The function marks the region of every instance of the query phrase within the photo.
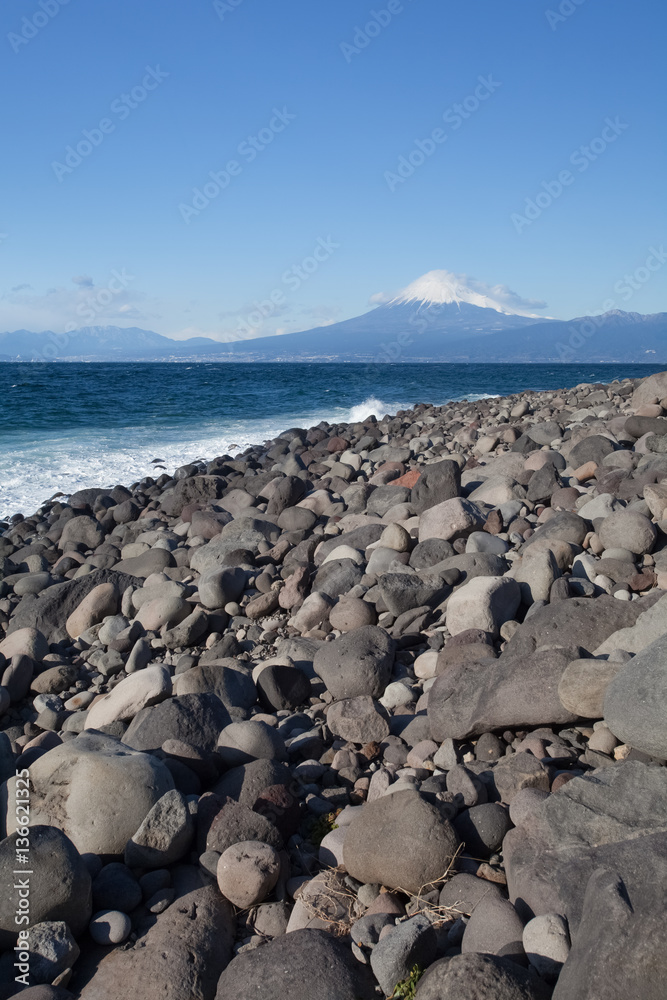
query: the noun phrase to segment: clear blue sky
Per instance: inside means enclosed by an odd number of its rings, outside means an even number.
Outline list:
[[[651,248],[666,244],[665,41],[667,14],[663,0],[377,0],[68,0],[5,0],[0,11],[3,157],[0,214],[0,330],[42,330],[84,325],[82,309],[93,302],[94,323],[139,326],[173,336],[233,336],[257,302],[277,297],[257,334],[302,329],[366,312],[372,295],[395,291],[430,269],[447,269],[546,303],[545,314],[565,318],[597,311],[614,295],[614,284],[643,264]],[[641,312],[667,311],[667,262],[619,306]],[[194,194],[234,160],[226,188],[192,213]],[[98,142],[79,164],[65,150],[85,141],[84,129]],[[319,242],[321,262],[302,280],[295,271]],[[543,189],[564,171],[570,179],[556,198]],[[411,156],[418,168],[397,181],[398,158]],[[541,193],[541,208],[526,222],[526,202]],[[416,150],[437,128],[440,141]],[[452,108],[467,101],[465,119]]]

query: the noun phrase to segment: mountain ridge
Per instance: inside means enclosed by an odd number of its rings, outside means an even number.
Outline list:
[[[299,362],[446,362],[505,363],[639,361],[667,362],[667,313],[644,315],[615,308],[596,316],[582,316],[565,321],[537,315],[528,309],[544,307],[544,303],[525,301],[504,286],[491,286],[445,270],[429,271],[392,296],[374,296],[375,306],[362,315],[304,331],[251,339],[223,342],[200,336],[180,341],[139,327],[87,326],[69,333],[18,331],[0,333],[0,361],[195,361],[199,360]]]

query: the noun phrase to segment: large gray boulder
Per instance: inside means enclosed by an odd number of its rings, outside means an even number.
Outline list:
[[[127,1000],[129,995],[146,1000],[213,1000],[219,976],[231,958],[235,929],[235,918],[232,906],[213,885],[200,886],[181,892],[176,878],[177,898],[160,917],[150,916],[141,920],[137,929],[137,941],[131,948],[109,950],[95,968],[79,994],[80,1000]],[[184,881],[196,884],[194,874]]]
[[[441,959],[430,966],[420,982],[415,995],[416,1000],[548,1000],[552,992],[535,974],[524,969],[511,960],[493,955],[470,953]]]
[[[346,835],[343,848],[345,868],[352,877],[363,883],[379,883],[391,888],[417,894],[426,886],[438,880],[450,869],[459,844],[459,839],[453,826],[438,807],[430,803],[416,791],[406,790],[385,795],[363,806],[359,815],[354,818]]]
[[[62,831],[53,826],[35,825],[30,829],[30,864],[24,867],[32,873],[28,876],[17,875],[17,834],[13,834],[0,842],[0,949],[12,947],[18,930],[46,921],[65,921],[77,938],[85,930],[92,913],[91,877],[74,844]],[[15,917],[19,904],[18,891],[15,887],[19,878],[27,878],[29,883],[29,924],[16,925]]]
[[[572,931],[576,932],[581,920],[586,883],[597,867],[602,867],[621,873],[633,908],[654,884],[667,884],[667,770],[634,761],[623,761],[574,779],[521,815],[511,814],[519,825],[505,836],[503,846],[510,898],[524,919],[547,913],[558,913],[566,917]]]
[[[349,947],[330,934],[320,930],[302,929],[280,936],[262,947],[238,955],[227,967],[219,979],[216,1000],[250,1000],[273,997],[283,1000],[369,1000],[375,995],[369,970],[355,960]]]
[[[604,718],[608,726],[617,738],[633,747],[658,758],[667,758],[667,633],[640,652],[621,669],[610,682],[604,697]]]
[[[558,685],[565,670],[572,658],[572,650],[555,648],[542,651],[526,656],[514,656],[505,651],[500,658],[453,665],[437,677],[429,692],[428,713],[432,738],[439,743],[448,738],[463,739],[497,729],[572,723],[579,719],[563,706],[558,695]]]
[[[588,531],[588,527],[585,521],[578,514],[574,514],[567,511],[563,511],[558,513],[543,524],[536,531],[524,544],[521,549],[522,554],[538,541],[542,543],[547,539],[551,541],[555,540],[577,545],[581,545]]]
[[[394,661],[395,643],[384,629],[374,626],[365,626],[322,645],[316,654],[313,662],[315,672],[324,682],[327,688],[336,700],[364,695],[380,697],[389,682]]]
[[[519,585],[515,579],[507,576],[479,576],[467,582],[452,594],[447,603],[446,622],[449,633],[453,635],[475,628],[498,635],[499,628],[506,622],[512,620],[521,602],[521,593]]]
[[[210,476],[197,476],[189,477],[178,482],[174,488],[164,495],[161,501],[161,508],[171,517],[179,517],[184,507],[192,503],[200,503],[204,505],[222,497],[227,483],[223,477],[212,475]]]
[[[450,459],[446,459],[424,467],[417,482],[411,491],[410,501],[414,508],[416,513],[420,514],[428,508],[453,498],[459,496],[461,483],[460,469],[458,463]]]
[[[21,600],[12,617],[7,628],[7,633],[11,634],[22,628],[36,628],[50,643],[67,637],[65,622],[89,593],[102,583],[112,583],[120,596],[129,587],[141,586],[142,581],[133,576],[115,570],[99,569],[85,576],[49,587],[36,598],[31,595]]]
[[[243,513],[222,528],[221,533],[205,544],[196,549],[191,560],[191,567],[203,575],[210,573],[223,566],[226,555],[234,550],[243,549],[256,553],[261,543],[266,541],[271,545],[276,543],[281,533],[277,525],[271,520]]]
[[[250,672],[242,667],[235,659],[229,657],[219,661],[200,664],[174,677],[174,692],[180,696],[195,694],[215,694],[228,710],[233,719],[241,721],[247,717],[247,712],[257,700],[257,691]]]
[[[625,884],[618,873],[600,867],[590,876],[584,896],[582,919],[571,950],[560,974],[552,1000],[604,1000],[613,996],[639,1000],[664,1000],[667,977],[667,950],[664,946],[664,916],[667,905],[667,890],[664,883],[657,882],[640,898],[634,897],[630,906]]]
[[[30,770],[32,786],[30,825],[56,826],[68,836],[80,853],[119,855],[123,853],[127,841],[138,828],[152,807],[173,785],[171,774],[162,762],[147,754],[137,753],[110,738],[90,733],[78,737],[49,751],[32,762]],[[7,830],[10,835],[17,829],[14,811],[7,808]],[[13,804],[16,778],[7,782],[9,802]]]
[[[217,784],[211,790],[224,801],[226,797],[252,809],[263,791],[268,788],[275,785],[291,786],[292,781],[289,769],[286,765],[276,760],[259,759],[246,764],[234,767],[227,771]]]
[[[650,376],[642,380],[634,391],[631,400],[632,407],[636,409],[645,404],[652,403],[657,399],[659,401],[667,396],[667,372],[661,372]]]
[[[232,720],[227,709],[215,694],[187,694],[166,700],[157,705],[143,709],[133,719],[123,737],[123,744],[135,750],[148,751],[159,749],[166,740],[177,740],[208,751],[214,750],[221,732]]]
[[[527,655],[544,645],[580,646],[592,653],[602,642],[619,629],[634,625],[639,615],[649,609],[663,594],[659,591],[653,595],[629,602],[622,602],[604,594],[594,599],[573,598],[542,607],[532,614],[515,632],[505,647],[504,654]]]

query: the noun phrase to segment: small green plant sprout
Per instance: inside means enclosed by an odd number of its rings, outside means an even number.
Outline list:
[[[415,1000],[417,986],[425,970],[420,966],[416,964],[412,968],[408,977],[397,984],[389,1000]]]
[[[312,825],[308,839],[315,846],[319,847],[324,837],[338,827],[336,820],[342,809],[339,809],[317,817]]]

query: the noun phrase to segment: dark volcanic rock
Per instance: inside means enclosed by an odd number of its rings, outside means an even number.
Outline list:
[[[612,767],[605,767],[572,780],[538,804],[523,821],[506,835],[503,845],[510,898],[525,919],[544,913],[560,913],[566,917],[573,932],[579,927],[587,881],[598,867],[621,873],[631,904],[636,908],[655,885],[667,885],[667,770],[635,761],[623,761]]]
[[[439,808],[431,804],[417,792],[408,790],[389,794],[364,805],[360,814],[352,821],[344,842],[344,860],[347,871],[355,878],[364,883],[376,883],[418,894],[423,887],[440,878],[449,869],[458,846],[458,837],[450,821],[445,818]]]
[[[592,874],[585,891],[581,923],[568,958],[560,974],[552,1000],[593,1000],[615,996],[645,1000],[663,1000],[667,978],[667,950],[657,944],[664,939],[664,915],[667,904],[667,889],[658,883],[648,887],[647,894],[639,897],[635,894],[630,905],[626,887],[620,875],[601,867]]]
[[[335,699],[350,698],[365,694],[380,698],[389,681],[394,660],[395,643],[382,628],[375,626],[366,626],[353,632],[346,633],[333,641],[324,644],[317,652],[313,662],[315,671]]]
[[[204,505],[222,497],[227,483],[223,477],[217,476],[195,476],[179,481],[171,492],[165,495],[161,502],[161,506],[165,513],[173,517],[179,516],[186,505],[193,503],[200,503]]]
[[[289,769],[283,763],[272,760],[261,759],[230,769],[214,787],[212,791],[223,800],[227,797],[252,809],[263,791],[270,786],[279,785],[290,786],[291,778]]]
[[[231,656],[226,663],[222,661],[201,664],[191,668],[179,676],[177,689],[179,696],[199,694],[212,694],[218,697],[235,719],[244,719],[257,698],[257,691],[250,673],[242,668]]]
[[[422,471],[419,479],[411,491],[410,500],[414,507],[417,514],[421,514],[426,509],[444,501],[460,495],[461,480],[459,467],[457,462],[448,459],[437,463],[425,466]]]
[[[442,959],[431,965],[420,982],[415,996],[417,1000],[548,1000],[552,992],[538,977],[510,960],[492,955],[471,953]]]
[[[134,577],[108,569],[99,569],[85,576],[49,587],[36,598],[30,597],[22,600],[13,615],[7,629],[8,634],[27,627],[35,628],[52,642],[66,637],[65,621],[87,595],[97,586],[104,583],[112,583],[120,595],[129,587],[141,586],[142,581]]]
[[[54,827],[38,825],[30,829],[30,869],[32,873],[28,878],[30,889],[30,926],[45,921],[65,921],[77,937],[84,931],[92,913],[91,877],[75,846],[65,834]],[[0,841],[0,948],[12,947],[20,926],[14,920],[19,905],[18,890],[14,888],[17,881],[17,833]]]
[[[537,609],[517,630],[507,644],[503,655],[524,656],[533,653],[535,649],[543,645],[581,646],[590,652],[594,650],[616,630],[634,625],[638,616],[652,606],[660,595],[656,595],[630,602],[621,602],[610,596],[602,595],[594,600],[583,598],[574,598]]]
[[[229,712],[215,694],[189,694],[169,699],[157,705],[143,709],[135,716],[123,737],[123,744],[142,751],[159,749],[166,740],[177,740],[207,750],[214,750],[221,732],[232,721]]]
[[[552,649],[528,655],[512,655],[506,650],[498,660],[485,659],[453,666],[437,677],[429,692],[428,713],[432,738],[440,743],[447,738],[463,739],[497,729],[571,723],[579,719],[564,708],[558,696],[558,684],[569,662],[573,659],[572,650]]]
[[[260,702],[268,712],[285,710],[294,711],[300,706],[308,702],[311,692],[310,680],[305,673],[293,666],[277,664],[273,664],[264,668],[259,675],[257,681],[257,689]]]
[[[208,885],[181,893],[167,910],[156,917],[151,915],[140,922],[136,944],[126,950],[114,948],[102,958],[80,993],[81,1000],[127,1000],[129,993],[143,1000],[181,1000],[185,997],[201,1000],[212,1000],[221,973],[231,958],[235,924],[233,908],[215,886]]]
[[[356,961],[347,945],[323,931],[304,928],[279,937],[260,948],[238,955],[228,966],[219,979],[216,1000],[256,1000],[273,997],[283,1000],[370,1000],[374,995],[373,981],[367,968]]]
[[[213,819],[206,838],[206,850],[213,850],[221,854],[233,844],[245,841],[257,841],[266,843],[280,851],[283,846],[283,839],[278,829],[269,819],[250,808],[237,802],[229,801]]]

